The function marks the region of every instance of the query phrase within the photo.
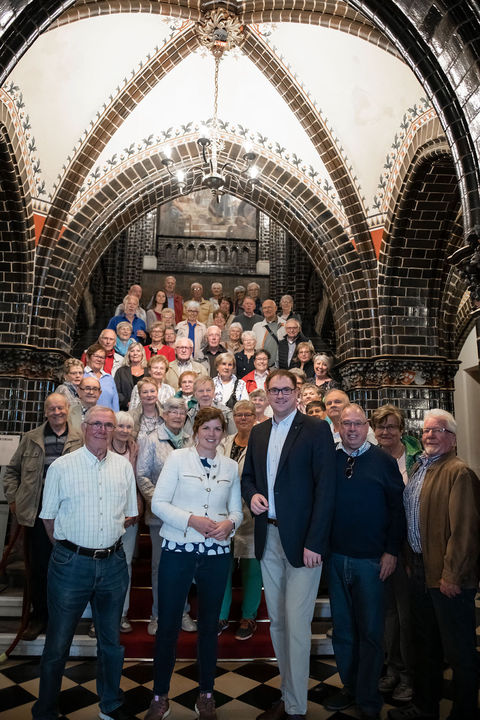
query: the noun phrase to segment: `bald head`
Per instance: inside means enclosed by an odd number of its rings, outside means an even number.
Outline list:
[[[58,435],[62,434],[66,430],[69,406],[67,398],[62,393],[53,393],[46,398],[44,408],[46,418],[53,431]]]

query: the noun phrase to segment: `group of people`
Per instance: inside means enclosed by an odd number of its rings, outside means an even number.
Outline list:
[[[98,687],[101,719],[129,720],[119,687],[123,656],[118,633],[132,630],[128,615],[130,577],[139,518],[144,515],[152,543],[152,613],[146,631],[155,635],[153,698],[145,720],[162,720],[170,714],[168,694],[179,630],[198,631],[199,689],[195,708],[201,720],[215,720],[214,682],[218,634],[228,630],[234,559],[239,559],[242,581],[242,617],[235,634],[238,641],[252,638],[263,585],[270,622],[270,631],[282,681],[280,701],[259,715],[259,720],[300,720],[306,717],[312,618],[322,569],[327,573],[333,624],[332,641],[343,689],[324,700],[326,709],[339,712],[355,704],[363,720],[379,718],[385,692],[404,705],[389,711],[390,720],[433,720],[439,716],[444,660],[453,668],[451,720],[475,718],[478,691],[474,599],[477,587],[480,543],[480,486],[477,476],[455,455],[456,420],[443,409],[426,412],[421,443],[405,433],[403,412],[391,404],[378,408],[369,419],[330,376],[331,357],[316,354],[287,295],[279,315],[274,300],[259,301],[257,286],[236,297],[238,316],[219,282],[212,284],[212,297],[206,301],[200,283],[192,283],[192,300],[184,302],[175,292],[175,278],[169,277],[141,318],[138,286],[133,286],[114,316],[81,361],[71,358],[64,365],[64,382],[45,400],[45,423],[24,435],[4,477],[5,493],[12,512],[27,531],[32,614],[23,639],[33,639],[46,629],[38,700],[31,711],[37,720],[57,718],[56,704],[75,628],[90,601],[98,651]],[[190,618],[188,596],[193,581],[197,586],[198,618]],[[237,321],[242,330],[235,342],[228,333]],[[123,322],[131,327],[131,337],[119,338]],[[221,309],[229,301],[229,316]]]

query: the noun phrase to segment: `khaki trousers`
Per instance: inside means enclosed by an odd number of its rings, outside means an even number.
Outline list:
[[[270,634],[277,659],[282,682],[281,687],[286,714],[306,714],[311,642],[311,625],[322,567],[308,568],[304,567],[298,568],[293,567],[286,558],[280,539],[278,528],[269,524],[267,530],[267,538],[261,566],[264,588],[270,623]]]

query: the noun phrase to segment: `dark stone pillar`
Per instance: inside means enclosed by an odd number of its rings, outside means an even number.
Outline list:
[[[40,350],[33,347],[23,346],[0,345],[0,427],[2,432],[8,434],[22,434],[43,422],[44,416],[43,404],[47,396],[54,391],[59,382],[61,370],[64,360],[70,355],[51,349]]]

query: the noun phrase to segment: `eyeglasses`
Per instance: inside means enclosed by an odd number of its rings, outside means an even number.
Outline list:
[[[399,425],[390,424],[386,424],[388,425],[379,425],[377,426],[377,430],[391,432],[395,431],[396,430],[400,430]]]
[[[91,356],[91,359],[93,359],[105,361],[105,355],[97,355],[95,354]]]
[[[243,419],[256,416],[253,414],[255,413],[248,412],[246,413],[234,413],[234,417],[239,418],[243,418]]]
[[[347,464],[346,468],[345,475],[347,479],[351,479],[353,474],[353,470],[355,461],[355,457],[354,457],[350,455],[350,456],[347,457]]]
[[[267,392],[274,396],[275,397],[282,395],[289,397],[295,390],[294,388],[286,387],[282,388],[268,388]]]
[[[367,421],[341,421],[342,426],[346,428],[351,428],[358,429],[367,423],[365,422]]]
[[[92,427],[94,431],[99,431],[103,429],[104,429],[108,432],[110,432],[114,430],[115,426],[112,422],[103,423],[99,421],[95,421],[93,422],[86,422],[86,424]]]
[[[88,387],[90,386],[85,387],[79,386],[79,389],[87,393],[99,393],[101,392],[100,388],[94,387]]]
[[[437,435],[441,433],[445,433],[456,434],[446,428],[435,427],[433,428],[429,428],[423,429],[422,434],[423,435],[429,435],[427,434]]]

